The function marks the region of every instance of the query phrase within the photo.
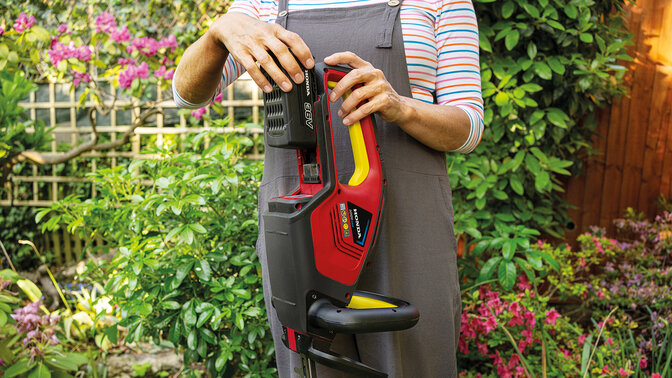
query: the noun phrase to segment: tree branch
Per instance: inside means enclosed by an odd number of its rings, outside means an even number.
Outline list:
[[[92,139],[80,145],[65,153],[54,156],[48,156],[35,151],[24,151],[15,157],[13,163],[15,164],[24,161],[29,161],[35,164],[45,165],[58,164],[68,161],[90,151],[100,151],[112,149],[123,145],[129,142],[130,138],[135,135],[134,130],[139,127],[147,124],[147,119],[153,115],[161,113],[160,109],[152,108],[144,111],[135,119],[133,123],[124,133],[120,139],[110,142],[98,144],[99,136],[96,126],[96,121],[94,117],[94,113],[99,110],[95,107],[89,110],[89,118],[93,135]]]

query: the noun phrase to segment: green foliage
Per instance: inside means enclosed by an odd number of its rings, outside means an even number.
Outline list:
[[[161,157],[157,160],[137,160],[126,166],[100,170],[91,176],[98,190],[97,198],[84,201],[72,196],[38,212],[37,221],[43,220],[45,229],[65,227],[70,231],[100,236],[108,245],[118,246],[115,258],[99,267],[90,262],[89,277],[106,281],[106,291],[113,294],[113,303],[120,305],[122,318],[119,326],[128,327],[127,343],[150,338],[158,344],[163,338],[184,349],[186,366],[198,361],[204,362],[213,376],[268,375],[273,373],[272,364],[273,346],[268,328],[261,287],[260,267],[254,246],[257,236],[256,198],[261,171],[260,163],[242,160],[241,150],[253,143],[248,137],[235,133],[222,136],[202,132],[190,140],[190,152],[176,153],[171,149],[156,151]],[[117,338],[117,326],[109,330],[109,337]],[[211,139],[208,149],[200,147],[207,137]]]
[[[456,233],[466,233],[476,240],[486,233],[499,238],[502,224],[525,225],[552,236],[561,236],[567,220],[566,211],[569,205],[560,197],[563,190],[563,177],[578,173],[587,154],[591,153],[591,137],[596,124],[592,116],[596,108],[606,104],[610,98],[623,93],[622,80],[625,68],[618,65],[617,59],[630,60],[624,51],[631,37],[624,32],[620,13],[612,13],[612,9],[620,7],[624,0],[504,0],[476,0],[474,4],[480,27],[481,68],[486,128],[480,145],[469,155],[448,154],[456,218]]]
[[[18,240],[34,240],[39,249],[40,247],[38,241],[42,239],[40,229],[34,221],[34,209],[30,207],[24,207],[14,206],[12,207],[0,207],[0,239],[8,253],[11,260],[16,269],[20,271],[26,271],[32,269],[40,263],[39,259],[35,254],[30,246],[18,244]],[[4,260],[4,254],[1,259],[5,267],[10,267]]]
[[[0,74],[0,186],[7,178],[11,166],[10,162],[22,151],[41,148],[50,141],[49,130],[45,129],[44,123],[40,121],[35,122],[28,120],[23,108],[17,104],[37,88],[32,82],[21,75],[2,70]]]

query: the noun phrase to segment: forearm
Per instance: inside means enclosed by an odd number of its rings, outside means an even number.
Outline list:
[[[401,97],[401,107],[403,110],[399,118],[396,122],[404,131],[422,143],[431,148],[441,151],[451,151],[462,147],[469,137],[471,130],[471,120],[465,111],[455,106],[430,104],[414,99],[406,97]]]
[[[174,83],[175,89],[181,98],[186,101],[193,104],[198,104],[206,102],[211,98],[221,81],[223,68],[229,53],[223,45],[213,36],[212,28],[194,43],[186,49],[178,65],[174,78]]]

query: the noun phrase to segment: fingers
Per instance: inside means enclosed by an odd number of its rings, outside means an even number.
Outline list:
[[[288,31],[285,29],[280,27],[276,34],[277,38],[290,48],[292,52],[296,57],[306,68],[310,69],[314,67],[314,61],[311,53],[308,47],[298,34]]]
[[[335,53],[325,58],[324,62],[331,65],[348,65],[353,68],[361,68],[365,67],[370,64],[353,53],[348,51],[349,52],[343,52]]]
[[[270,82],[263,76],[260,66],[268,73],[272,81],[278,84],[282,90],[288,92],[293,88],[292,82],[301,83],[304,79],[303,72],[297,61],[301,61],[307,68],[312,68],[314,64],[310,50],[302,39],[296,34],[288,31],[277,24],[270,24],[248,17],[244,17],[233,14],[221,23],[221,39],[227,49],[239,63],[243,65],[255,82],[266,92],[270,92],[272,88]],[[289,77],[283,73],[282,68],[286,71]],[[273,59],[273,55],[277,58],[277,62]]]
[[[359,69],[352,70],[340,80],[332,90],[329,99],[333,102],[340,98],[351,89],[358,84],[362,84],[367,85],[374,82],[382,82],[386,84],[387,82],[382,71],[374,68],[369,64],[368,65]],[[377,88],[381,89],[379,86]]]

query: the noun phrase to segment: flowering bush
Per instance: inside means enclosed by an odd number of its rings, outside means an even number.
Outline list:
[[[669,287],[672,244],[672,214],[666,211],[652,222],[646,221],[629,209],[626,217],[615,221],[619,231],[619,240],[606,237],[602,229],[595,229],[578,237],[579,246],[576,250],[565,244],[554,246],[540,240],[524,252],[533,258],[513,260],[526,274],[519,276],[512,290],[495,279],[487,281],[482,278],[463,297],[462,332],[459,344],[461,362],[470,368],[462,372],[463,376],[481,376],[497,372],[497,376],[583,376],[588,373],[598,376],[669,376],[672,366],[672,294]],[[545,256],[558,264],[556,270],[533,260]],[[525,269],[525,265],[537,265],[533,271]],[[497,292],[491,285],[499,287]]]
[[[33,283],[8,270],[0,271],[0,373],[5,377],[12,377],[27,374],[31,376],[49,376],[53,373],[62,375],[76,370],[89,360],[81,354],[70,352],[63,344],[58,335],[63,333],[61,316],[54,312],[50,313],[42,304],[40,291]],[[12,287],[24,293],[28,303],[21,306],[22,300],[18,292],[11,291]]]

